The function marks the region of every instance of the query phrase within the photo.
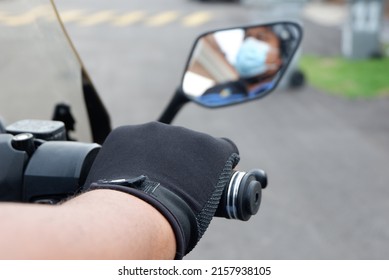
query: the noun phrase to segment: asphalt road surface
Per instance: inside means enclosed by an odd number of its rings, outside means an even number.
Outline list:
[[[264,192],[260,212],[248,222],[215,219],[199,244],[186,258],[188,259],[389,259],[389,136],[389,99],[385,97],[370,101],[358,100],[351,101],[329,95],[308,86],[296,91],[282,89],[259,101],[224,109],[210,110],[189,103],[179,114],[174,124],[233,139],[240,149],[241,159],[239,170],[262,168],[268,172],[269,186]],[[179,84],[185,63],[192,44],[197,35],[207,30],[279,19],[301,19],[299,5],[282,9],[266,9],[259,7],[218,1],[207,3],[185,0],[91,1],[57,0],[60,13],[71,36],[101,96],[112,116],[113,125],[135,124],[156,120]],[[319,26],[304,20],[306,31],[303,52],[322,52],[335,53],[339,51],[339,28]]]

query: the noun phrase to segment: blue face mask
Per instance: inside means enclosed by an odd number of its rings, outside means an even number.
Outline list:
[[[271,50],[271,46],[267,43],[256,39],[252,37],[247,37],[243,42],[237,54],[236,60],[235,67],[239,74],[243,78],[249,78],[257,76],[262,74],[266,72],[269,68],[266,63],[266,59],[268,54]]]

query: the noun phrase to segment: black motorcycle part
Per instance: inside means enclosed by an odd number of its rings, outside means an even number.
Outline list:
[[[176,90],[175,94],[172,98],[162,114],[158,120],[159,122],[167,124],[171,124],[176,115],[179,111],[189,100],[185,95],[181,89],[180,88]]]
[[[93,141],[96,143],[101,144],[103,143],[105,139],[111,131],[111,123],[109,115],[94,86],[83,66],[81,71],[83,84],[83,88],[84,98],[88,114],[89,121],[91,129]]]
[[[0,201],[10,201],[16,202],[21,201],[22,197],[22,193],[23,175],[25,164],[27,163],[28,157],[27,153],[23,151],[16,150],[12,144],[13,136],[9,134],[0,134]]]
[[[50,141],[42,144],[35,152],[28,163],[24,174],[23,195],[23,201],[28,202],[34,202],[55,203],[59,200],[75,194],[84,183],[91,166],[100,148],[99,144],[90,144],[74,142],[58,141]]]
[[[34,135],[36,139],[41,139],[47,141],[58,140],[56,141],[62,140],[66,140],[66,132],[65,127],[63,122],[56,121],[38,120],[21,120],[10,125],[6,127],[7,132],[11,134],[16,135],[23,133],[30,133]]]
[[[258,169],[256,169],[246,173],[237,171],[233,174],[230,180],[230,183],[224,191],[215,216],[231,219],[236,219],[246,221],[258,212],[260,206],[262,194],[262,189],[267,187],[267,177],[265,171]]]
[[[71,111],[71,106],[67,104],[61,103],[55,105],[53,116],[52,119],[54,121],[59,121],[64,123],[66,132],[66,140],[74,141],[75,140],[70,137],[70,131],[75,131],[75,127],[76,121]]]
[[[12,144],[13,148],[19,151],[23,151],[27,153],[30,156],[34,153],[35,149],[36,149],[34,141],[35,140],[34,136],[30,133],[20,133],[22,134],[15,135],[12,140]]]
[[[2,123],[0,118],[0,134],[7,132],[5,130],[5,129],[4,125]]]

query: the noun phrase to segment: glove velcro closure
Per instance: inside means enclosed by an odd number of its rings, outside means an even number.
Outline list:
[[[157,183],[146,181],[139,186],[134,185],[110,184],[109,181],[92,183],[88,190],[109,189],[119,191],[133,195],[152,205],[155,208],[167,219],[171,226],[175,235],[176,243],[176,252],[175,259],[182,259],[187,253],[191,251],[196,244],[199,238],[198,233],[198,226],[195,215],[189,206],[178,196],[166,188]]]

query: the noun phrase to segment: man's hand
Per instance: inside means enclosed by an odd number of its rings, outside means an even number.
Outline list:
[[[177,245],[176,258],[179,259],[193,249],[206,230],[217,209],[222,193],[228,183],[233,169],[239,160],[238,151],[236,147],[231,141],[212,137],[208,135],[183,128],[154,122],[143,125],[121,127],[115,130],[109,135],[97,157],[85,183],[85,190],[102,189],[110,189],[125,192],[138,197],[153,206],[168,220],[174,232]]]

